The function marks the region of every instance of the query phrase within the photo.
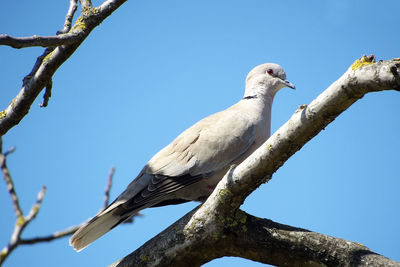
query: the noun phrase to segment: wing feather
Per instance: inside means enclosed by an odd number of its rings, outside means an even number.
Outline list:
[[[254,142],[255,138],[255,126],[249,119],[247,115],[235,110],[228,110],[215,114],[202,120],[185,131],[180,135],[170,144],[158,153],[150,160],[141,173],[131,184],[127,189],[130,192],[121,194],[120,198],[125,200],[123,204],[124,210],[128,213],[134,210],[155,205],[160,202],[168,199],[169,195],[183,188],[199,181],[221,170],[243,156]],[[135,191],[131,187],[136,187]]]

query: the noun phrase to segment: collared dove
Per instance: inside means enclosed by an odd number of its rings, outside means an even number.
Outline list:
[[[116,200],[77,230],[70,240],[70,245],[74,247],[78,252],[119,224],[133,216],[139,211],[146,208],[182,203],[190,201],[203,201],[207,198],[232,164],[239,164],[267,140],[270,134],[271,108],[274,96],[283,87],[296,88],[293,84],[286,80],[286,75],[281,66],[273,63],[266,63],[256,67],[250,71],[246,79],[246,87],[244,97],[237,103],[225,110],[204,118],[182,133],[168,145],[151,158],[135,179],[128,186]]]

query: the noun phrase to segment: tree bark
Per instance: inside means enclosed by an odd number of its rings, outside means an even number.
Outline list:
[[[288,158],[296,152],[352,104],[369,92],[389,90],[400,90],[400,63],[398,59],[375,62],[373,56],[364,57],[353,64],[339,79],[308,105],[300,106],[291,119],[279,129],[257,150],[239,166],[233,166],[224,177],[210,196],[201,206],[186,215],[164,231],[124,258],[109,266],[199,266],[213,259],[225,256],[238,256],[269,264],[284,266],[400,266],[400,264],[377,254],[359,244],[293,227],[278,224],[269,220],[256,218],[243,212],[239,208],[247,196],[259,186],[272,178],[272,174],[280,168]]]
[[[139,249],[120,260],[110,265],[110,267],[127,266],[199,266],[218,257],[229,256],[234,256],[268,264],[280,266],[400,266],[400,264],[385,257],[375,253],[359,243],[352,242],[303,229],[277,223],[267,219],[262,219],[248,214],[240,210],[236,212],[235,216],[228,219],[219,233],[212,231],[206,235],[201,231],[187,235],[186,226],[197,209],[189,213],[155,237],[147,242]]]

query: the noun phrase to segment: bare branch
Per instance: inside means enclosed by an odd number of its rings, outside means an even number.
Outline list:
[[[46,186],[43,186],[41,191],[39,192],[36,204],[33,206],[28,215],[29,216],[24,216],[21,210],[21,215],[17,217],[16,222],[9,244],[4,248],[3,249],[0,254],[0,264],[2,264],[15,248],[20,244],[21,236],[21,235],[25,228],[36,216],[39,211],[46,190]],[[17,196],[16,193],[15,196]]]
[[[39,57],[31,73],[24,78],[23,85],[18,95],[14,98],[6,109],[0,112],[0,136],[4,135],[7,131],[19,123],[29,111],[32,104],[41,91],[49,84],[52,77],[56,71],[74,52],[90,33],[97,26],[123,4],[127,0],[109,0],[104,2],[100,7],[96,8],[92,7],[90,0],[80,2],[87,8],[83,8],[80,16],[70,31],[64,36],[77,36],[75,41],[71,43],[46,49],[43,55]],[[53,38],[66,38],[59,35]]]
[[[46,190],[46,186],[42,186],[42,188],[40,192],[38,194],[36,203],[33,205],[30,211],[26,217],[25,218],[25,222],[28,223],[34,219],[39,211],[41,206],[41,204],[45,195]]]
[[[46,236],[31,238],[26,239],[22,238],[20,240],[19,244],[24,245],[29,244],[33,244],[43,242],[49,242],[59,238],[65,237],[70,235],[74,233],[82,225],[77,225],[68,228],[64,230],[56,232],[50,235]],[[106,189],[105,192],[105,199],[103,207],[104,208],[108,207],[110,188],[111,190],[112,184],[113,176],[115,172],[115,167],[111,167],[110,171],[108,176]]]
[[[14,184],[10,173],[8,168],[6,164],[6,156],[14,151],[15,151],[15,147],[11,148],[11,149],[4,153],[2,153],[2,139],[0,136],[0,164],[4,179],[7,185],[7,189],[11,197],[13,205],[13,207],[16,217],[19,218],[23,216],[23,213],[19,203],[19,200],[17,194],[16,195]]]
[[[49,47],[44,50],[43,54],[38,57],[30,73],[23,78],[23,85],[27,84],[32,78],[42,64],[44,59],[52,52],[54,51],[54,47]],[[15,101],[14,98],[13,101]]]
[[[400,266],[400,264],[383,257],[358,244],[319,234],[291,229],[286,233],[268,228],[258,239],[263,243],[273,238],[278,244],[268,251],[259,254],[251,252],[255,245],[248,241],[245,246],[239,248],[240,234],[245,239],[252,226],[247,224],[250,216],[238,209],[246,197],[260,185],[271,179],[273,173],[280,168],[287,159],[296,152],[352,104],[369,92],[388,90],[400,90],[400,62],[397,60],[374,62],[372,57],[364,57],[355,62],[344,75],[307,106],[303,105],[297,110],[290,120],[279,129],[257,150],[237,167],[233,166],[219,183],[213,192],[202,206],[188,214],[157,236],[123,259],[110,266],[183,266],[187,265],[198,266],[217,257],[228,256],[240,256],[271,264],[282,266],[315,266],[319,265],[336,266],[351,266],[355,263],[360,266]],[[294,248],[288,252],[277,251],[280,244],[286,244],[285,248]],[[317,251],[310,254],[312,258],[304,256],[311,247]],[[247,246],[248,254],[241,250]]]
[[[71,235],[76,232],[77,229],[79,229],[80,225],[76,225],[78,226],[73,226],[61,231],[59,231],[47,236],[31,238],[26,239],[22,238],[21,237],[20,242],[19,244],[23,245],[30,244],[34,244],[42,242],[49,242],[59,238],[65,237]]]
[[[399,267],[400,263],[391,260],[372,251],[368,248],[359,243],[333,237],[303,229],[276,223],[271,220],[258,218],[239,211],[236,216],[238,223],[232,228],[228,240],[222,242],[234,242],[235,246],[226,246],[227,250],[224,254],[245,258],[259,262],[280,266],[321,266],[321,264],[325,266],[395,266]],[[284,265],[282,259],[286,259]]]
[[[110,192],[112,185],[113,178],[115,171],[115,167],[111,167],[111,168],[109,172],[107,185],[105,189],[105,194],[104,201],[103,210],[106,209],[109,204]],[[134,222],[134,218],[138,216],[140,217],[144,215],[143,214],[139,212],[135,214],[134,215],[123,222],[125,224],[132,223]]]
[[[43,101],[40,105],[40,107],[47,107],[48,103],[52,93],[51,91],[52,89],[52,79],[50,79],[48,84],[47,85],[45,89],[45,93],[43,97]]]
[[[105,191],[105,195],[103,209],[107,208],[108,204],[109,206],[110,188],[111,190],[113,176],[115,172],[115,168],[113,167],[112,166],[109,172],[107,184]]]
[[[7,156],[12,153],[15,152],[16,148],[15,146],[12,146],[10,149],[3,153],[4,156]],[[0,140],[0,151],[1,149],[1,145],[2,147],[1,142],[1,137]],[[1,154],[1,150],[0,152]]]
[[[73,33],[65,33],[67,34],[62,34],[55,36],[40,36],[36,35],[29,37],[15,37],[4,34],[0,35],[0,45],[5,45],[10,46],[17,49],[29,47],[35,47],[39,46],[44,47],[51,47],[63,45],[68,45],[72,44],[76,42],[81,38],[79,34]]]
[[[57,34],[57,35],[64,34],[70,31],[72,23],[72,20],[77,9],[77,1],[79,0],[70,0],[70,4],[65,20],[64,27],[63,29],[58,31]]]
[[[394,261],[375,253],[361,244],[295,227],[277,223],[267,219],[258,218],[238,210],[233,217],[225,217],[221,216],[215,219],[224,224],[223,228],[216,228],[211,225],[201,225],[198,221],[199,227],[193,227],[190,223],[195,213],[201,210],[196,208],[190,212],[156,236],[147,242],[141,247],[122,259],[108,266],[111,267],[128,266],[169,266],[173,267],[186,266],[199,266],[216,258],[227,256],[235,256],[277,266],[400,266],[400,264]],[[197,232],[201,226],[203,231]]]

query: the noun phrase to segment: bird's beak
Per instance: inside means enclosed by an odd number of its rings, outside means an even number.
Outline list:
[[[282,81],[284,82],[285,86],[291,88],[292,89],[296,89],[296,87],[290,82],[287,80]]]

